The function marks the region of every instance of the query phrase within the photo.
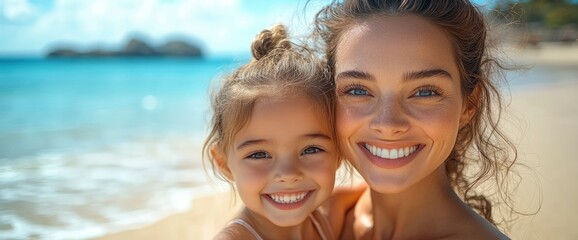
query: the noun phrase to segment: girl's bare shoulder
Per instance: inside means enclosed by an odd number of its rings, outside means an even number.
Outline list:
[[[213,240],[231,240],[246,239],[250,239],[254,238],[251,234],[246,228],[239,224],[229,224],[226,226],[217,233],[213,238]]]

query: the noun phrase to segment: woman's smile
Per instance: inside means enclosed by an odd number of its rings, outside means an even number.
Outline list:
[[[373,155],[381,158],[394,160],[399,158],[403,158],[409,156],[414,153],[418,149],[419,145],[408,146],[399,148],[387,149],[389,148],[383,148],[365,143],[365,148]]]
[[[423,147],[423,144],[404,144],[400,147],[381,147],[368,143],[361,143],[357,145],[361,148],[361,149],[365,156],[375,165],[380,168],[393,169],[402,167],[408,164],[413,161]]]

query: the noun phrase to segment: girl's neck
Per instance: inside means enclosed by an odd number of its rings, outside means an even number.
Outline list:
[[[364,205],[371,205],[371,208],[363,207],[360,212],[366,211],[371,216],[372,222],[380,224],[373,224],[369,233],[370,238],[377,239],[396,239],[417,238],[426,237],[431,238],[442,237],[452,231],[447,227],[454,225],[448,223],[457,219],[461,219],[468,211],[463,207],[467,207],[456,194],[452,188],[445,174],[444,164],[426,178],[400,193],[390,194],[377,193],[371,189],[370,196],[361,199],[360,201],[364,201]],[[427,232],[430,236],[419,236],[414,234]]]
[[[246,208],[245,207],[240,216],[242,218],[255,228],[255,229],[263,239],[289,239],[293,240],[310,239],[320,239],[314,225],[309,217],[304,221],[300,224],[294,226],[286,227],[281,227],[276,225],[267,219],[258,214],[257,214]]]

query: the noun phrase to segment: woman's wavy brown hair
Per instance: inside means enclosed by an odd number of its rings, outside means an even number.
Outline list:
[[[338,43],[343,33],[353,26],[369,18],[380,16],[409,14],[423,18],[435,24],[447,34],[452,42],[461,80],[461,86],[464,98],[476,111],[470,122],[459,130],[456,143],[445,164],[447,176],[455,190],[469,206],[476,210],[492,224],[497,225],[492,213],[492,200],[506,203],[512,211],[506,178],[512,172],[512,168],[517,158],[517,150],[501,129],[499,125],[503,108],[499,78],[494,78],[494,74],[501,73],[504,68],[497,59],[492,56],[487,39],[488,28],[484,16],[478,8],[467,0],[345,0],[333,2],[322,9],[316,14],[314,35],[318,49],[324,49],[328,64],[333,76]],[[497,196],[484,195],[475,191],[476,187],[490,179],[495,180]]]

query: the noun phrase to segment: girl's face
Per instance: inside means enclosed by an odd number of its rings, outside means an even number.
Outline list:
[[[444,32],[436,26],[416,16],[382,16],[369,19],[353,26],[342,35],[337,49],[336,62],[336,82],[338,99],[337,108],[337,128],[343,148],[343,153],[364,178],[373,190],[383,193],[396,193],[404,190],[438,170],[454,147],[459,127],[468,120],[469,116],[462,99],[459,74],[451,43]]]
[[[277,226],[293,226],[302,222],[325,200],[329,197],[333,189],[336,170],[338,166],[338,157],[337,150],[331,136],[331,130],[329,124],[323,120],[309,101],[302,97],[288,100],[263,100],[256,103],[249,121],[235,137],[227,155],[227,164],[239,194],[246,206],[255,213],[266,218]]]

